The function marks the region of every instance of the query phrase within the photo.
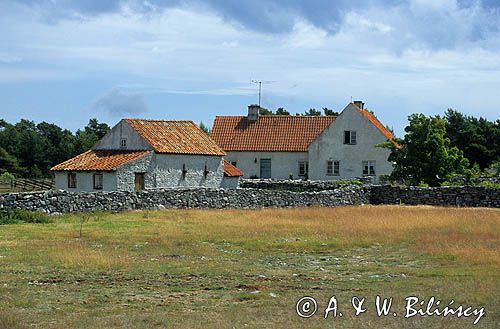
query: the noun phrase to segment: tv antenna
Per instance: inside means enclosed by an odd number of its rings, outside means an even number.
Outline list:
[[[261,104],[261,102],[262,84],[264,83],[266,84],[275,82],[276,81],[271,81],[253,80],[252,78],[251,82],[259,85],[258,102],[259,108]]]

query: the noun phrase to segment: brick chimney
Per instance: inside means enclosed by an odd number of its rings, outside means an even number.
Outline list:
[[[257,121],[259,116],[260,105],[252,104],[248,106],[248,120],[251,121]]]
[[[359,100],[355,101],[353,101],[353,104],[360,108],[360,109],[364,109],[364,107],[365,103]]]

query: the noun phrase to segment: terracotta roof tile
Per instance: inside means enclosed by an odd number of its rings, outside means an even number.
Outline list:
[[[309,145],[321,132],[335,120],[335,116],[270,116],[260,115],[257,121],[249,121],[246,116],[216,116],[213,126],[211,136],[219,146],[226,151],[277,151],[306,152]]]
[[[190,154],[205,155],[225,155],[224,151],[203,131],[192,121],[182,120],[156,120],[134,119],[124,119],[132,128],[151,144],[154,149],[160,153]]]
[[[244,175],[244,174],[241,170],[224,159],[224,176],[229,177],[240,177]]]
[[[145,151],[101,150],[89,150],[75,157],[65,161],[51,168],[52,171],[112,171],[121,165],[138,158],[152,151]]]
[[[384,125],[383,125],[375,115],[367,109],[362,109],[353,103],[352,103],[362,115],[370,121],[385,137],[397,146],[399,145],[394,141],[395,137],[395,135]]]

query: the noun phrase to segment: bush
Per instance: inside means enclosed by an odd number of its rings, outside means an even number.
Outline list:
[[[8,224],[29,223],[47,223],[51,222],[49,216],[43,213],[39,212],[34,212],[26,210],[20,209],[2,209],[0,212],[0,225]]]
[[[16,177],[12,174],[8,172],[5,172],[0,175],[0,180],[10,180],[15,178]]]
[[[483,181],[478,184],[480,186],[491,188],[499,188],[500,190],[500,183],[493,182],[489,181]]]

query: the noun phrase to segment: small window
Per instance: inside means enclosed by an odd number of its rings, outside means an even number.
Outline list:
[[[237,167],[237,161],[232,161],[231,164],[236,167]]]
[[[299,176],[306,176],[308,173],[308,162],[306,161],[299,161]]]
[[[340,170],[340,161],[327,161],[327,175],[332,176],[339,176]]]
[[[100,190],[103,189],[103,174],[94,174],[93,177],[93,185],[94,189]]]
[[[357,141],[356,138],[356,131],[344,131],[344,144],[355,145]]]
[[[204,169],[204,179],[207,179],[209,172],[207,164],[205,164]]]
[[[68,188],[76,188],[77,186],[77,184],[76,173],[68,173]]]
[[[185,179],[187,174],[187,168],[186,164],[183,164],[182,171],[182,179]]]
[[[363,161],[363,175],[371,176],[375,175],[375,161]]]
[[[121,148],[126,148],[127,146],[127,139],[125,138],[121,138],[120,145]]]

